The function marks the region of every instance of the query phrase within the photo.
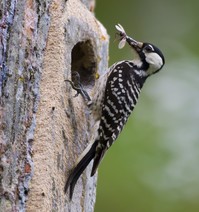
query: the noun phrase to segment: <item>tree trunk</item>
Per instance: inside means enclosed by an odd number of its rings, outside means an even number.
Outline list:
[[[0,0],[0,68],[1,72],[0,77],[0,183],[0,211],[46,211],[93,211],[96,194],[96,177],[90,177],[91,166],[89,166],[83,175],[78,181],[74,191],[73,200],[69,201],[68,194],[64,194],[64,185],[70,170],[91,139],[95,122],[93,115],[89,113],[88,109],[80,95],[74,99],[75,92],[65,79],[71,79],[71,73],[75,71],[79,72],[82,83],[91,96],[95,91],[96,84],[101,80],[96,77],[107,70],[108,50],[108,37],[104,28],[96,19],[92,12],[94,8],[94,0]]]

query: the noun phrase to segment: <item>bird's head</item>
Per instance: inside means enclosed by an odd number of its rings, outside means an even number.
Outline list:
[[[117,25],[116,27],[119,32],[120,38],[119,48],[121,48],[125,45],[126,41],[132,48],[135,52],[137,57],[135,58],[134,63],[138,68],[138,70],[140,70],[139,74],[144,76],[146,77],[156,73],[161,70],[165,63],[165,60],[163,55],[159,48],[150,43],[147,43],[139,42],[126,35],[126,34],[122,26],[121,25]]]
[[[128,38],[127,36],[127,41],[130,45],[135,51],[138,57],[137,58],[138,66],[139,64],[141,69],[146,71],[147,76],[149,76],[156,73],[161,70],[165,63],[165,60],[163,55],[159,48],[158,48],[152,44],[148,43],[144,43],[135,41],[135,40],[128,42]]]

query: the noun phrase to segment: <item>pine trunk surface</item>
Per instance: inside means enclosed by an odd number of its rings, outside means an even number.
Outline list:
[[[97,77],[107,71],[108,59],[108,46],[109,38],[105,29],[95,17],[93,12],[95,5],[95,0],[0,0],[0,211],[6,212],[15,211],[41,212],[52,211],[66,211],[76,212],[80,211],[93,212],[96,198],[96,184],[97,176],[90,178],[91,163],[77,183],[72,201],[69,201],[68,194],[64,194],[64,186],[69,173],[76,161],[90,141],[92,135],[95,122],[81,96],[74,98],[75,92],[65,80],[70,79],[73,71],[79,72],[82,83],[92,97],[97,81]]]

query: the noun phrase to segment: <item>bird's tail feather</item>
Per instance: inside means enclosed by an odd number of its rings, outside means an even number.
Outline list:
[[[69,196],[70,200],[72,199],[74,188],[77,181],[82,173],[93,158],[94,158],[96,149],[97,142],[94,142],[89,150],[82,158],[77,164],[72,171],[69,176],[65,185],[64,192],[65,190],[65,194],[70,186],[70,191]]]
[[[99,149],[97,149],[96,152],[94,160],[92,169],[91,173],[91,177],[95,174],[99,165],[102,160],[107,149],[101,148]]]

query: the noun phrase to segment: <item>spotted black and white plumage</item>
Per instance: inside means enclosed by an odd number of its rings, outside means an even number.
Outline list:
[[[98,144],[96,148],[96,152],[94,160],[93,168],[92,169],[91,176],[95,174],[97,168],[99,163],[104,155],[106,151],[113,143],[115,141],[122,130],[127,120],[134,108],[136,104],[142,87],[145,80],[144,78],[140,80],[136,80],[138,77],[134,71],[136,68],[132,62],[128,61],[123,61],[116,64],[110,74],[107,81],[104,100],[102,108],[102,114],[98,132],[99,133]]]
[[[138,42],[126,35],[125,31],[121,25],[117,25],[116,27],[119,32],[119,48],[123,48],[126,42],[133,48],[136,54],[136,58],[131,61],[122,61],[114,64],[109,70],[107,74],[103,77],[101,87],[98,91],[97,97],[93,103],[94,107],[93,111],[98,113],[100,121],[98,131],[98,135],[93,144],[85,152],[81,159],[72,171],[66,183],[65,192],[70,186],[70,199],[72,198],[74,187],[78,179],[91,160],[94,159],[91,175],[92,177],[94,175],[104,155],[108,149],[113,143],[115,141],[122,130],[135,106],[138,100],[141,89],[144,83],[149,76],[159,71],[165,63],[163,55],[159,49],[150,43],[144,43]],[[102,85],[105,81],[106,85]]]

